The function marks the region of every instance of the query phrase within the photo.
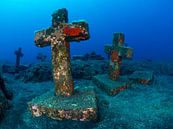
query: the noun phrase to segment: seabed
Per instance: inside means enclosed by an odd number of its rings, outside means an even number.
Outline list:
[[[167,68],[168,64],[162,63],[158,64],[154,62],[142,62],[138,61],[138,63],[132,61],[129,66],[137,65],[135,69],[140,70],[145,65],[146,71],[153,70],[155,75],[153,83],[149,85],[136,84],[119,93],[114,96],[110,96],[103,90],[97,86],[91,80],[81,79],[75,80],[75,90],[83,89],[84,88],[89,89],[87,88],[95,89],[98,105],[99,112],[98,113],[99,119],[94,122],[60,121],[54,120],[49,118],[45,116],[37,117],[33,117],[28,108],[27,102],[29,102],[33,99],[50,91],[54,86],[52,81],[50,81],[35,83],[30,82],[26,83],[20,80],[16,80],[14,76],[10,74],[4,74],[4,77],[8,83],[8,87],[13,90],[14,96],[12,102],[12,107],[7,110],[5,116],[0,125],[0,129],[58,129],[108,129],[106,128],[113,129],[154,129],[152,128],[161,129],[171,129],[173,126],[173,77],[170,70],[172,67]],[[99,61],[92,61],[96,64],[100,64]],[[83,62],[87,63],[87,61],[81,61],[80,66]],[[171,66],[172,62],[168,65]],[[163,69],[157,69],[161,67]],[[95,68],[98,69],[98,66]]]

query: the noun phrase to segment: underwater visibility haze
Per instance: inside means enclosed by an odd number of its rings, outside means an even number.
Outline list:
[[[173,129],[173,37],[173,1],[169,0],[1,0],[0,3],[0,70],[0,129]]]
[[[43,51],[49,54],[48,50],[41,50],[35,47],[33,42],[34,32],[42,28],[48,28],[51,24],[51,13],[59,8],[67,8],[69,12],[69,21],[71,22],[77,20],[84,19],[89,22],[91,36],[90,40],[83,43],[78,44],[74,43],[72,45],[72,54],[83,54],[90,51],[94,50],[103,55],[104,55],[103,47],[104,45],[112,42],[112,36],[114,32],[122,32],[126,34],[125,41],[133,47],[135,51],[134,58],[140,59],[142,58],[162,60],[163,59],[170,60],[173,56],[172,52],[173,46],[171,45],[172,41],[173,27],[172,22],[173,24],[173,11],[172,6],[173,4],[171,0],[151,0],[131,0],[133,1],[125,0],[80,0],[73,0],[75,1],[67,0],[50,0],[52,1],[44,0],[38,0],[34,1],[30,0],[1,0],[0,3],[1,21],[0,21],[2,48],[1,53],[2,59],[9,59],[15,61],[15,59],[12,59],[14,49],[16,49],[21,46],[25,52],[25,58],[23,59],[26,63],[34,60],[37,53],[37,51]]]

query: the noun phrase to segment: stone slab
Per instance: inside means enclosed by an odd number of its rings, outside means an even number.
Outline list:
[[[134,73],[130,75],[129,78],[131,80],[134,82],[144,84],[152,84],[152,83],[154,79],[154,72],[152,71],[134,71],[136,72],[132,72]]]
[[[109,95],[112,96],[114,96],[120,92],[126,89],[130,86],[130,83],[128,79],[126,78],[128,77],[123,76],[125,77],[121,76],[118,80],[111,80],[107,74],[102,74],[104,75],[98,75],[93,77],[93,81],[95,84]]]
[[[33,116],[38,117],[44,115],[56,120],[72,120],[85,121],[96,120],[97,116],[97,108],[96,97],[94,91],[76,91],[74,95],[68,97],[54,96],[54,92],[52,91],[50,91],[38,97],[37,97],[30,102],[28,104]]]

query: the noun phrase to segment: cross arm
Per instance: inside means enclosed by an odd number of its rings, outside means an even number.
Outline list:
[[[64,31],[66,41],[70,42],[73,41],[77,41],[86,40],[90,38],[89,32],[89,28],[88,23],[84,21],[79,21],[81,22],[74,22],[70,24],[66,24],[64,27],[63,31]]]
[[[104,50],[106,54],[110,54],[112,50],[112,46],[108,45],[105,45],[104,48]]]
[[[120,56],[125,59],[131,59],[133,56],[133,49],[129,47],[121,47],[120,49],[119,56]]]
[[[20,55],[18,56],[22,57],[25,55],[20,51],[16,50],[14,53],[16,55]]]
[[[15,51],[15,55],[20,55],[18,56],[23,57],[25,55],[22,53],[17,52],[19,51]]]
[[[39,31],[35,33],[35,36],[34,41],[36,45],[36,46],[40,47],[49,46],[51,41],[51,33],[55,32],[54,31],[54,30],[51,26],[50,28]]]

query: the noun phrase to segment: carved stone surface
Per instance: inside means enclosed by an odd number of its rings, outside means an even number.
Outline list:
[[[68,13],[66,9],[59,9],[59,10],[55,12],[52,16],[52,27],[48,28],[48,29],[37,32],[35,36],[35,42],[38,47],[42,47],[50,45],[52,50],[52,60],[53,76],[55,84],[55,94],[58,95],[69,96],[73,94],[73,80],[71,75],[70,56],[70,46],[69,42],[74,41],[78,41],[85,40],[89,39],[89,30],[88,25],[85,21],[75,22],[68,24]]]
[[[125,90],[126,89],[130,86],[130,82],[127,77],[123,76],[125,77],[122,76],[116,81],[110,79],[108,75],[106,74],[101,74],[103,75],[98,75],[94,77],[93,78],[93,82],[104,91],[108,94],[108,95],[113,96],[117,94],[121,91]]]
[[[108,93],[106,94],[113,96],[120,92],[121,91],[128,88],[130,86],[130,82],[128,79],[122,80],[123,76],[119,76],[120,74],[120,68],[122,63],[122,59],[131,59],[132,57],[133,49],[128,47],[124,45],[124,34],[122,33],[114,33],[113,42],[114,43],[110,46],[111,45],[105,45],[105,53],[106,53],[110,56],[109,69],[109,76],[107,75],[98,75],[93,78],[93,80],[96,84],[98,86],[106,92]]]
[[[114,33],[113,41],[113,45],[112,46],[108,45],[105,45],[105,54],[106,52],[109,56],[110,54],[110,60],[109,73],[110,79],[115,80],[117,80],[119,76],[120,72],[120,66],[122,63],[122,59],[128,59],[132,58],[133,49],[126,46],[124,46],[124,34],[122,33]]]
[[[97,109],[95,93],[91,91],[89,92],[78,92],[74,95],[68,97],[58,96],[52,96],[53,92],[49,92],[37,98],[32,100],[33,101],[29,103],[29,107],[32,112],[33,115],[37,117],[42,115],[46,115],[52,118],[52,119],[61,120],[73,120],[84,121],[95,120],[97,117]]]
[[[85,21],[75,22],[68,24],[68,14],[67,10],[63,8],[55,12],[52,16],[52,26],[48,29],[37,32],[35,36],[35,42],[38,47],[42,47],[50,45],[52,50],[52,65],[54,82],[55,88],[54,92],[48,93],[36,98],[28,104],[33,115],[37,117],[44,114],[54,119],[59,120],[77,120],[84,121],[93,120],[97,118],[97,107],[96,100],[94,92],[91,93],[85,92],[84,93],[74,92],[74,87],[71,70],[70,59],[70,46],[69,42],[74,41],[78,41],[85,40],[89,39],[89,30],[88,25]]]

